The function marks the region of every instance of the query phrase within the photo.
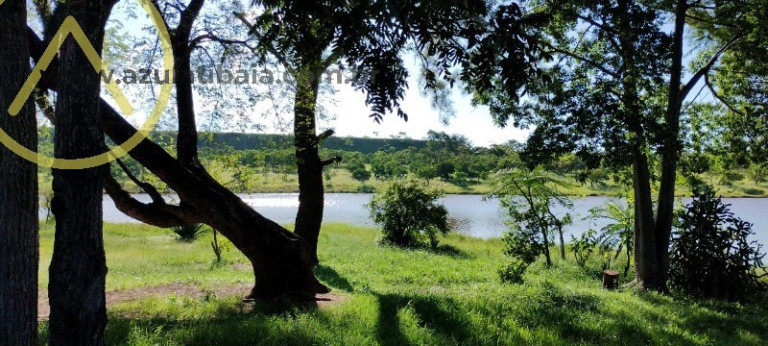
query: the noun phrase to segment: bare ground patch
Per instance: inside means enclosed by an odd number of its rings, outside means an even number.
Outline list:
[[[206,295],[212,293],[219,297],[245,296],[249,294],[252,285],[248,284],[228,285],[217,287],[212,290],[205,290],[199,287],[192,285],[174,283],[174,284],[129,289],[125,290],[110,291],[106,292],[106,298],[107,308],[122,303],[139,301],[144,299],[151,298],[173,296],[181,296],[193,298],[201,298]],[[38,320],[49,320],[50,312],[49,300],[47,290],[39,290],[38,295]],[[349,297],[343,295],[329,293],[316,295],[316,303],[318,307],[328,306],[341,303]],[[246,305],[253,305],[253,302],[244,303]]]

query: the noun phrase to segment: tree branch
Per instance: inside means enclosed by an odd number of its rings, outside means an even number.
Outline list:
[[[725,97],[719,94],[711,83],[709,76],[709,74],[706,74],[704,78],[705,84],[708,89],[709,89],[713,96],[726,106],[729,110],[739,115],[744,116],[745,114],[734,107],[725,99]]]
[[[202,222],[198,212],[185,208],[166,204],[159,204],[155,203],[147,204],[141,202],[132,197],[128,192],[124,190],[116,180],[108,173],[105,173],[104,188],[105,192],[110,196],[118,210],[131,217],[144,223],[159,227],[167,228],[188,225]]]
[[[162,196],[153,185],[142,181],[135,177],[128,167],[124,163],[121,159],[116,159],[116,162],[119,166],[126,174],[131,181],[132,181],[150,196],[154,204],[166,204],[166,203]]]
[[[719,59],[722,54],[735,44],[738,40],[742,38],[741,34],[734,37],[716,52],[710,59],[705,66],[704,66],[695,73],[681,91],[681,96],[680,101],[684,100],[690,92],[700,79],[706,75]]]
[[[620,76],[616,73],[609,70],[605,67],[587,58],[581,56],[575,53],[565,50],[549,45],[551,50],[559,53],[564,54],[573,58],[581,61],[589,65],[614,78],[619,78]]]
[[[330,165],[334,163],[339,163],[343,161],[342,157],[338,156],[336,156],[332,158],[327,160],[321,161],[321,166],[324,167]]]
[[[45,117],[50,121],[52,125],[56,125],[56,118],[55,111],[53,107],[50,103],[48,90],[46,89],[36,88],[34,97],[37,105],[40,109]]]
[[[290,74],[298,78],[297,72],[294,68],[289,62],[286,57],[273,46],[270,44],[264,44],[263,46],[267,49],[269,53],[275,56],[278,60],[286,69]],[[242,13],[232,12],[245,26],[249,28],[251,34],[255,36],[260,42],[263,38],[255,31],[253,26]]]

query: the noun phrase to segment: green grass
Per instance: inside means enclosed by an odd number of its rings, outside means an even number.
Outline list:
[[[238,193],[286,193],[299,192],[298,179],[296,174],[286,173],[258,173],[244,186],[234,178],[234,171],[225,168],[218,164],[212,164],[208,167],[212,176],[228,188]],[[733,182],[727,185],[721,184],[720,179],[712,175],[704,174],[702,178],[705,182],[713,185],[720,195],[724,197],[768,197],[768,183],[757,183],[747,178]],[[609,179],[602,184],[582,184],[570,178],[564,178],[571,186],[561,189],[563,194],[571,196],[615,196],[622,193],[623,187]],[[327,168],[324,175],[325,191],[333,193],[353,193],[358,192],[363,184],[353,179],[349,171],[341,168]],[[430,186],[435,187],[447,194],[489,194],[493,188],[484,182],[468,182],[463,185],[437,179],[430,180]],[[41,194],[51,195],[51,178],[49,172],[42,172],[39,176]],[[372,187],[379,192],[388,185],[390,181],[373,178],[364,183]],[[691,194],[684,181],[680,179],[677,188],[677,196],[683,197]],[[133,193],[144,193],[136,185],[129,181],[120,181],[126,190]],[[151,182],[161,190],[165,187],[157,178],[152,178]]]
[[[695,301],[649,293],[602,290],[595,264],[583,270],[570,261],[556,260],[554,268],[546,270],[540,261],[530,268],[523,286],[499,283],[497,271],[505,262],[498,239],[482,240],[453,235],[447,237],[439,251],[406,250],[378,245],[376,230],[339,224],[329,224],[324,227],[320,240],[320,266],[316,271],[317,276],[345,299],[340,303],[314,308],[261,303],[252,311],[244,310],[237,297],[156,297],[110,307],[106,343],[110,345],[302,345],[306,344],[357,345],[381,344],[386,345],[429,344],[433,345],[614,344],[643,345],[765,345],[768,341],[768,305],[764,302],[748,305]],[[251,283],[252,276],[243,257],[233,250],[224,255],[225,263],[219,266],[213,264],[209,232],[193,243],[178,242],[171,231],[146,226],[105,225],[105,239],[109,270],[107,281],[108,291],[174,283],[192,284],[211,289],[222,285]],[[47,269],[52,245],[52,230],[46,226],[41,232],[43,265]],[[41,271],[41,285],[47,285],[45,269]]]

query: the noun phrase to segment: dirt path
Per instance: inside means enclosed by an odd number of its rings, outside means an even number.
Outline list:
[[[168,285],[154,286],[106,292],[106,302],[108,308],[117,304],[138,301],[149,298],[157,297],[178,296],[184,296],[192,298],[201,298],[207,294],[211,294],[211,290],[204,290],[194,285],[176,284],[170,284]],[[241,284],[239,285],[228,285],[215,288],[212,292],[217,297],[225,297],[240,296],[245,297],[251,289],[252,285]],[[47,290],[40,290],[38,293],[38,320],[48,320],[50,313],[50,308]],[[318,307],[340,303],[348,297],[335,294],[321,294],[316,297]]]

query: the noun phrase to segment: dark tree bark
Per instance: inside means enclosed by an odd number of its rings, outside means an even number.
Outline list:
[[[190,44],[190,37],[193,24],[204,4],[204,0],[192,0],[186,8],[181,12],[179,24],[171,33],[171,42],[174,55],[174,75],[176,83],[178,122],[177,147],[177,157],[181,164],[187,166],[199,166],[197,151],[198,137],[196,127],[191,68],[191,56],[194,46]]]
[[[52,211],[56,217],[56,228],[53,255],[49,272],[49,294],[51,307],[49,340],[51,345],[104,345],[104,330],[107,322],[105,296],[106,260],[103,245],[102,222],[102,201],[103,179],[107,167],[102,166],[83,170],[53,170],[53,191]],[[59,89],[56,105],[56,129],[54,141],[55,157],[70,159],[87,157],[100,154],[105,151],[104,137],[100,128],[99,108],[100,100],[100,78],[76,41],[70,36],[65,40],[60,52],[58,83]],[[97,53],[101,53],[106,22],[114,2],[97,0],[61,3],[57,13],[73,16],[82,28]]]
[[[0,322],[0,345],[36,345],[38,340],[37,315],[38,265],[39,260],[38,245],[38,199],[37,166],[13,153],[6,146],[0,146]],[[34,104],[28,99],[16,117],[9,116],[8,109],[30,73],[26,32],[26,2],[21,0],[8,0],[0,6],[0,41],[4,45],[0,51],[0,101],[0,126],[9,136],[28,149],[35,150],[37,146],[37,131]]]
[[[658,205],[655,228],[657,233],[656,244],[658,260],[660,289],[666,292],[666,286],[669,263],[669,252],[674,214],[674,205],[677,165],[682,145],[679,140],[680,132],[680,116],[683,96],[682,92],[683,54],[683,43],[686,20],[686,14],[688,7],[687,0],[677,0],[675,12],[675,22],[673,34],[669,90],[665,118],[666,132],[661,150],[662,166],[660,186],[658,194]]]
[[[319,262],[317,256],[317,245],[323,217],[324,205],[323,165],[319,156],[318,147],[318,138],[316,134],[316,106],[319,89],[319,82],[315,75],[298,75],[296,89],[294,109],[294,142],[299,184],[299,205],[296,217],[295,228],[295,233],[306,239],[311,248],[312,261],[316,264]]]
[[[629,140],[630,152],[632,158],[635,223],[635,242],[636,284],[640,289],[665,290],[666,284],[660,274],[659,252],[656,241],[657,237],[654,220],[652,194],[650,184],[651,178],[648,158],[646,152],[647,148],[646,135],[639,106],[638,82],[641,74],[636,65],[637,52],[634,45],[635,38],[631,29],[629,14],[629,0],[618,1],[619,10],[621,15],[617,16],[618,38],[621,48],[622,65],[624,84],[622,99],[626,120],[631,136]]]

